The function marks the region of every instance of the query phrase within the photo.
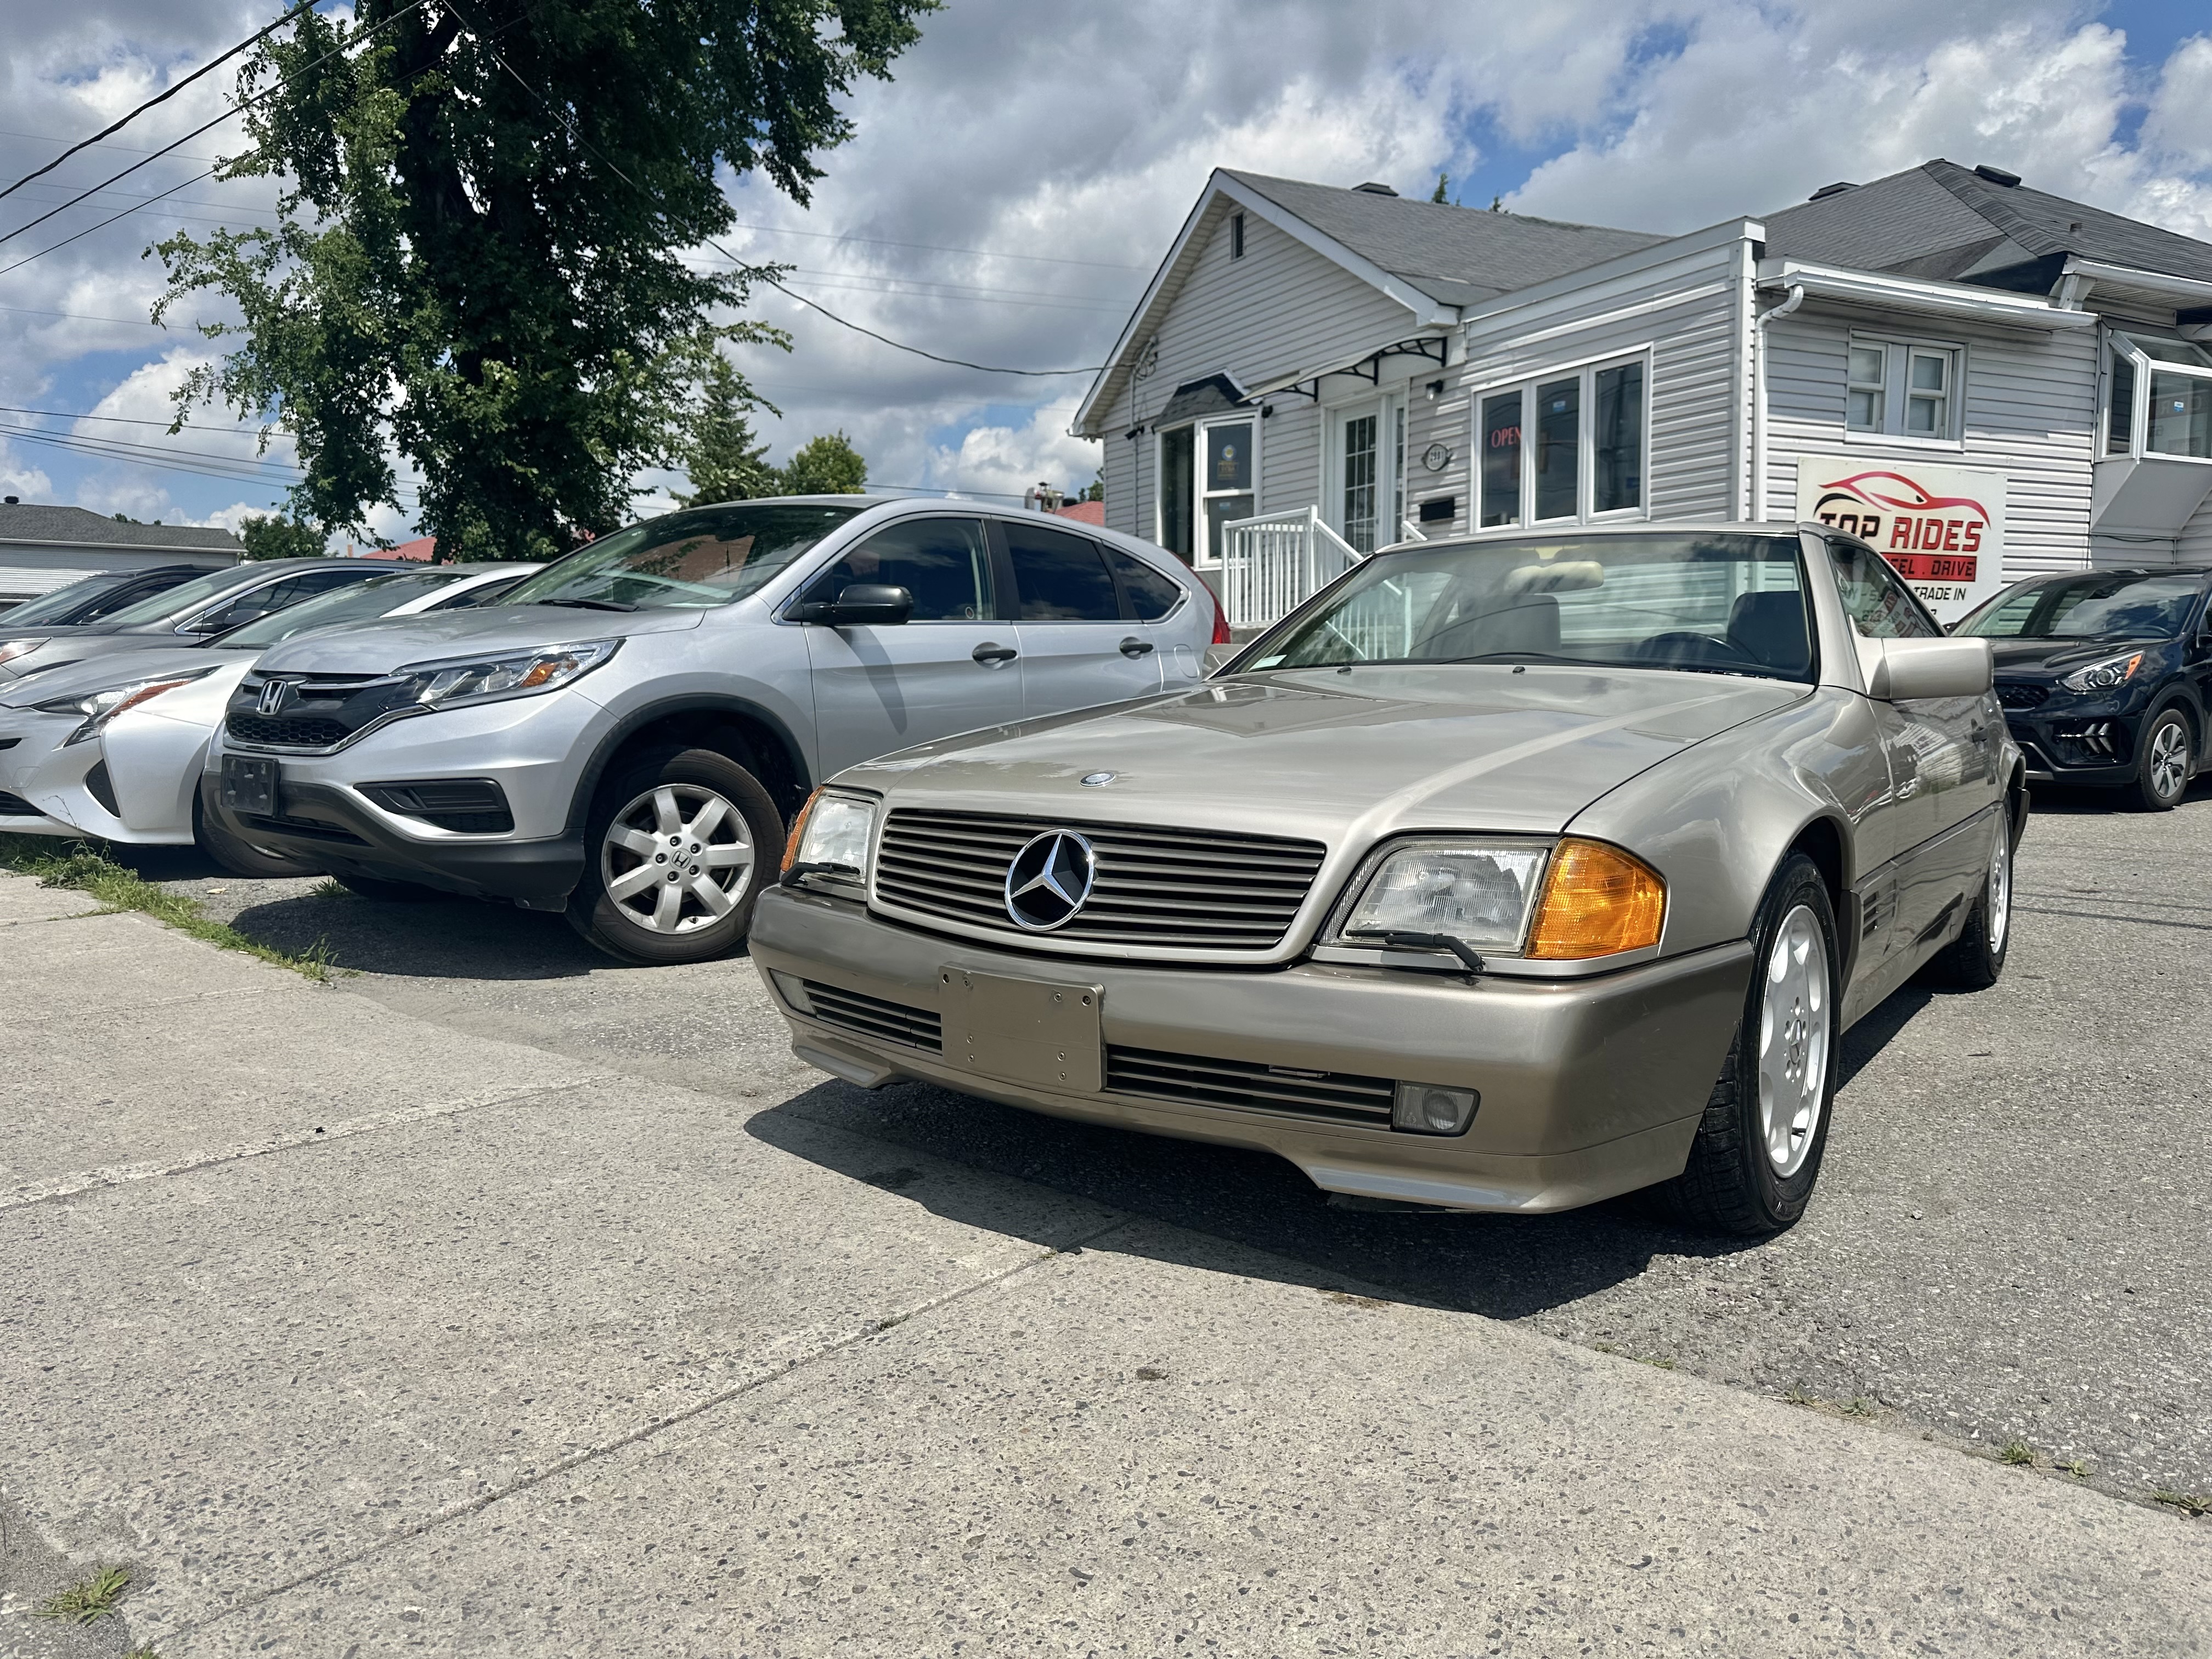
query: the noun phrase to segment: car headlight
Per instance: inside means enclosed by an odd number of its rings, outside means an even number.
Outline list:
[[[0,664],[3,664],[35,650],[47,641],[40,636],[0,641]]]
[[[2143,653],[2118,655],[2078,668],[2061,678],[2057,683],[2063,689],[2077,692],[2112,690],[2126,684],[2134,676],[2143,659]]]
[[[855,879],[866,880],[868,854],[878,805],[872,799],[817,790],[801,810],[788,838],[782,864],[782,875],[787,884],[816,873],[851,873]]]
[[[1665,909],[1665,883],[1644,862],[1606,843],[1568,836],[1553,844],[1469,837],[1400,842],[1373,859],[1332,937],[1334,942],[1397,944],[1510,955],[1536,960],[1581,960],[1657,945]]]
[[[397,673],[411,678],[416,685],[415,702],[431,709],[550,692],[571,684],[610,659],[621,643],[617,638],[483,657],[457,658],[404,665]]]
[[[40,713],[63,714],[76,714],[83,717],[82,723],[64,740],[64,748],[96,738],[116,717],[169,690],[193,682],[213,672],[216,665],[191,672],[138,680],[92,692],[58,698],[31,705]]]

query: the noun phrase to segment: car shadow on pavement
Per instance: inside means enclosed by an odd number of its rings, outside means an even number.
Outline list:
[[[828,1125],[985,1173],[1030,1182],[1192,1232],[1270,1253],[1285,1265],[1284,1279],[1326,1290],[1352,1279],[1390,1297],[1510,1319],[1525,1318],[1591,1295],[1643,1273],[1654,1255],[1719,1255],[1755,1246],[1759,1241],[1700,1238],[1648,1218],[1632,1198],[1552,1216],[1342,1209],[1287,1161],[1261,1152],[1167,1139],[1038,1115],[919,1083],[872,1092],[829,1081],[747,1120],[747,1132],[779,1149],[896,1193],[951,1220],[1051,1245],[1024,1222],[1036,1206],[1011,1192],[994,1199],[992,1183],[935,1182],[887,1157],[882,1146],[817,1134],[811,1126]],[[1218,1268],[1219,1259],[1194,1237],[1184,1265]],[[1172,1236],[1147,1231],[1133,1247],[1156,1251]]]
[[[455,896],[401,903],[348,894],[313,893],[248,906],[237,914],[231,925],[252,939],[291,953],[306,951],[322,943],[337,968],[358,973],[440,979],[550,980],[620,969],[625,965],[595,950],[573,932],[562,916]]]

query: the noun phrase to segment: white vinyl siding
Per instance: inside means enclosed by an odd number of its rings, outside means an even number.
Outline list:
[[[1890,442],[1881,434],[1851,432],[1845,449],[1848,345],[1869,341],[1867,316],[1824,312],[1810,301],[1802,311],[1769,326],[1768,399],[1769,466],[1762,506],[1767,518],[1792,519],[1796,512],[1797,456],[1800,452],[1982,469],[2002,472],[2008,480],[2005,579],[2081,567],[2087,560],[2093,453],[2097,425],[2098,346],[2095,330],[2073,329],[2031,333],[1963,329],[1946,323],[1939,334],[1961,344],[1953,394],[1962,400],[1952,443]],[[1928,337],[1927,320],[1898,318],[1874,325],[1889,339]]]
[[[2208,496],[2182,528],[2176,544],[2174,556],[2177,562],[2197,564],[2212,563],[2212,496]]]

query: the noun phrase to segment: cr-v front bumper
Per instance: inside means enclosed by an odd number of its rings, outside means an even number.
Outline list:
[[[1255,973],[1026,955],[936,936],[872,916],[851,902],[772,888],[760,896],[749,946],[793,1032],[797,1056],[864,1087],[912,1078],[1049,1115],[1277,1152],[1327,1190],[1462,1208],[1536,1212],[1571,1208],[1678,1175],[1742,1012],[1750,968],[1750,947],[1741,942],[1580,981],[1480,978],[1314,963]],[[979,1075],[943,1053],[949,972],[1101,989],[1102,1090],[1062,1090]],[[1287,1095],[1390,1086],[1395,1080],[1479,1091],[1474,1121],[1458,1136],[1401,1133],[1382,1122],[1345,1121],[1281,1103]],[[1141,1082],[1180,1071],[1207,1080],[1176,1100]]]

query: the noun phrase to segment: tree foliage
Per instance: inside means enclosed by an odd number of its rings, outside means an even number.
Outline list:
[[[842,429],[831,434],[817,436],[797,451],[781,475],[781,493],[790,495],[860,494],[866,488],[866,463]]]
[[[757,498],[780,493],[781,473],[765,459],[766,444],[757,442],[747,415],[762,405],[736,370],[718,353],[707,369],[684,456],[684,467],[692,485],[692,494],[677,498],[685,506]]]
[[[244,320],[204,330],[244,343],[189,380],[178,406],[215,401],[295,436],[307,477],[291,497],[295,518],[364,531],[374,507],[397,502],[394,451],[419,478],[420,526],[455,557],[545,557],[617,527],[630,515],[637,471],[681,465],[697,401],[691,394],[729,343],[784,343],[775,330],[709,317],[745,300],[747,271],[697,270],[681,256],[733,222],[716,171],[762,172],[793,200],[806,202],[821,154],[850,135],[836,101],[863,75],[884,78],[933,0],[361,0],[353,14],[307,12],[258,50],[240,76],[240,98],[274,92],[244,118],[251,145],[222,175],[282,180],[276,227],[162,242],[170,284],[155,315],[202,290],[228,296]]]
[[[1449,203],[1449,174],[1440,172],[1435,188],[1430,199],[1432,203],[1442,204]]]
[[[249,517],[242,520],[239,534],[246,547],[245,557],[249,561],[322,556],[327,550],[326,533],[310,525],[281,515]]]

